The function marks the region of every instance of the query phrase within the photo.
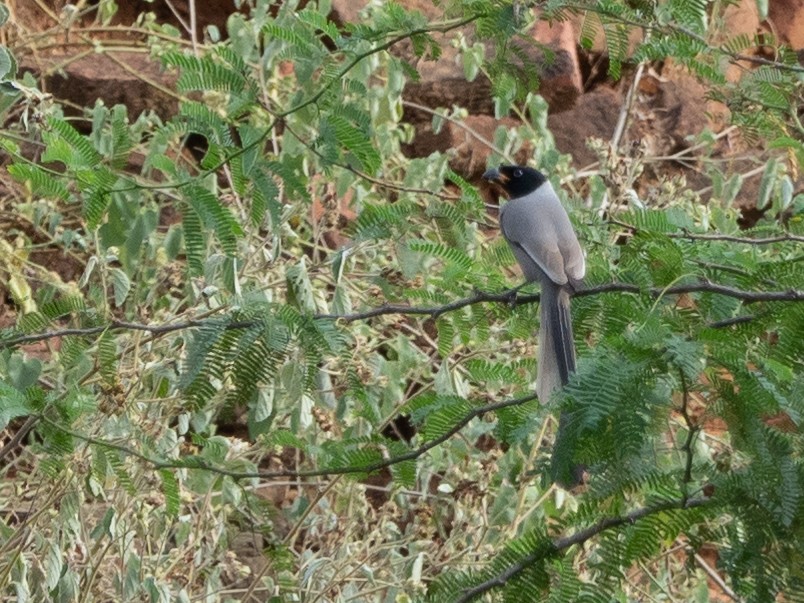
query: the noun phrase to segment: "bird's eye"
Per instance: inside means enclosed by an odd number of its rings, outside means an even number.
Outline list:
[[[520,169],[516,169],[513,173],[514,177],[520,177],[523,175],[523,171]]]

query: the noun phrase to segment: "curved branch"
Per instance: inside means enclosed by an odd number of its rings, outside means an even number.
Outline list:
[[[73,431],[42,415],[36,415],[44,422],[63,433],[87,443],[118,451],[139,459],[151,465],[156,469],[199,469],[236,479],[248,479],[253,478],[268,479],[284,477],[291,478],[322,477],[336,475],[371,473],[404,462],[417,459],[430,450],[443,443],[462,430],[469,422],[490,412],[527,403],[538,399],[534,393],[526,396],[474,407],[451,428],[440,436],[425,442],[418,447],[402,454],[365,465],[357,466],[333,467],[323,469],[304,471],[283,470],[277,471],[258,471],[246,472],[229,470],[209,464],[203,459],[194,458],[181,461],[165,461],[156,459],[126,446]]]
[[[469,24],[483,17],[485,13],[476,13],[465,18],[432,25],[401,33],[384,42],[356,55],[344,65],[330,81],[325,82],[321,88],[306,99],[291,107],[279,112],[272,112],[273,120],[262,133],[249,143],[223,158],[216,164],[201,172],[194,178],[182,181],[177,181],[154,184],[142,184],[136,183],[131,186],[114,189],[118,192],[143,189],[151,189],[164,190],[174,188],[182,188],[197,180],[218,171],[234,159],[262,145],[277,125],[290,115],[318,102],[335,83],[342,82],[344,77],[363,60],[373,55],[387,50],[402,41],[415,36],[431,33],[445,33]]]
[[[463,594],[455,602],[460,603],[467,603],[477,597],[495,588],[503,586],[529,566],[541,560],[558,554],[572,546],[583,543],[604,531],[628,524],[632,524],[646,517],[665,511],[675,509],[688,509],[703,506],[710,503],[712,499],[704,498],[670,501],[638,509],[621,516],[605,518],[590,527],[580,530],[573,535],[552,540],[545,546],[539,548],[491,578],[471,588],[464,590]]]

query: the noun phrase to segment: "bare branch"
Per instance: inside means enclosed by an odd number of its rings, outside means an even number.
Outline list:
[[[4,460],[6,456],[12,452],[35,426],[38,421],[38,416],[34,415],[30,415],[26,420],[23,425],[19,427],[14,435],[0,450],[0,463]]]
[[[457,599],[457,603],[466,603],[495,588],[503,586],[509,581],[528,567],[541,560],[557,555],[572,546],[583,543],[604,531],[628,524],[632,524],[646,517],[672,509],[688,509],[703,506],[710,503],[710,498],[696,498],[694,499],[670,501],[638,509],[622,516],[606,518],[587,528],[580,530],[571,536],[555,539],[526,556],[497,575],[463,592],[462,596]]]
[[[452,117],[444,111],[440,112],[424,105],[407,100],[403,100],[401,104],[429,114],[441,118],[454,124],[465,131],[479,142],[498,155],[510,163],[514,162],[513,158],[504,150],[499,148],[491,141],[486,138],[468,125],[463,120]]]
[[[747,303],[767,301],[804,301],[804,291],[793,289],[782,291],[747,291],[713,283],[707,280],[702,280],[696,284],[674,286],[663,289],[657,288],[649,288],[648,293],[654,297],[661,297],[665,295],[673,295],[698,292],[706,292],[718,294],[742,300]],[[633,291],[633,285],[623,285],[620,289],[616,283],[612,290]]]

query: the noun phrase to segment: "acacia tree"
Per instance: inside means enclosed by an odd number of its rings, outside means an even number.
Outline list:
[[[29,76],[17,78],[14,57],[32,40],[22,37],[0,50],[4,147],[15,184],[5,194],[4,280],[17,316],[0,338],[5,518],[0,546],[3,587],[20,600],[191,600],[197,597],[326,600],[476,600],[608,601],[655,595],[707,601],[707,576],[734,601],[801,599],[802,489],[800,422],[804,397],[801,197],[793,194],[793,176],[804,158],[798,107],[803,71],[790,51],[776,46],[773,59],[744,55],[758,40],[735,39],[713,45],[713,7],[698,0],[679,0],[659,5],[618,2],[527,4],[475,0],[451,3],[439,23],[390,3],[367,8],[363,22],[335,26],[327,2],[253,3],[249,13],[230,17],[227,39],[187,45],[176,30],[144,18],[142,45],[178,76],[179,114],[167,121],[99,103],[73,118]],[[651,203],[624,205],[607,188],[617,168],[585,174],[588,196],[578,194],[576,173],[553,147],[544,123],[546,104],[530,90],[539,74],[523,67],[516,42],[534,19],[562,19],[584,14],[582,44],[603,32],[614,79],[624,65],[672,59],[702,78],[714,97],[728,102],[734,122],[784,152],[765,167],[759,201],[772,207],[750,231],[739,232],[731,182],[706,202],[666,181]],[[413,66],[390,51],[408,41],[417,56],[435,57],[453,37],[461,46],[468,74],[490,77],[497,114],[520,116],[519,128],[499,128],[491,163],[509,158],[526,145],[565,199],[589,258],[587,286],[573,301],[579,370],[558,398],[542,406],[532,393],[537,292],[515,290],[514,262],[477,190],[449,168],[448,155],[411,160],[399,150],[412,134],[402,121],[405,85],[418,76]],[[571,446],[559,452],[589,467],[588,485],[573,494],[557,490],[544,477],[559,408],[572,414]],[[29,257],[38,244],[78,259],[85,269],[79,282],[66,282]],[[737,58],[754,64],[738,84],[728,83],[723,70]],[[259,538],[255,564],[236,545],[243,533]],[[247,427],[246,441],[220,431],[236,417]],[[356,216],[346,227],[338,223],[343,198]],[[630,29],[646,33],[633,54],[627,54]],[[197,157],[182,152],[190,140],[202,140]],[[349,238],[342,246],[327,245],[331,233]],[[716,549],[717,569],[699,553]]]

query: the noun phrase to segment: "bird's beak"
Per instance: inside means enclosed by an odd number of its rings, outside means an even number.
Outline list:
[[[490,182],[495,183],[503,184],[507,182],[508,178],[496,168],[493,168],[488,170],[483,174],[482,178]]]

